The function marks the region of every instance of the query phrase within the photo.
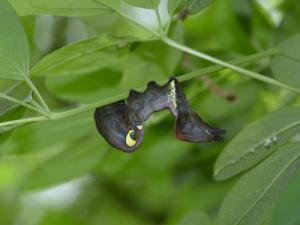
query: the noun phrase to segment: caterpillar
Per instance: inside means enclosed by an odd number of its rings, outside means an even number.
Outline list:
[[[178,80],[173,76],[165,85],[160,86],[155,81],[150,81],[147,85],[146,89],[143,93],[133,90],[129,90],[129,96],[126,103],[124,100],[115,102],[105,106],[97,108],[94,113],[94,117],[97,129],[100,135],[102,135],[105,140],[114,147],[126,152],[133,152],[140,146],[143,140],[144,132],[144,123],[151,115],[153,113],[161,110],[167,108],[176,120],[175,126],[176,134],[176,138],[180,140],[192,142],[203,142],[218,141],[225,132],[225,130],[214,128],[206,123],[193,111],[188,102],[185,95],[180,89]]]

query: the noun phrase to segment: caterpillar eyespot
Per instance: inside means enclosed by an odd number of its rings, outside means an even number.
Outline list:
[[[171,78],[166,84],[161,86],[153,81],[149,82],[145,91],[141,93],[134,90],[130,90],[127,102],[123,101],[119,101],[96,109],[94,113],[94,117],[97,129],[106,141],[114,147],[126,152],[133,152],[140,146],[143,140],[144,130],[143,124],[154,112],[159,111],[167,107],[176,120],[176,139],[192,142],[207,142],[220,140],[221,137],[226,131],[218,129],[212,127],[206,123],[191,109],[185,96],[181,90],[178,82],[176,78]],[[111,121],[115,121],[118,126],[111,126]]]
[[[127,133],[126,138],[126,144],[128,147],[132,147],[136,144],[138,137],[137,133],[133,130],[131,130]]]

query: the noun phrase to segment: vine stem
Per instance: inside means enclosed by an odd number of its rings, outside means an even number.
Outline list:
[[[163,32],[163,27],[161,18],[158,6],[155,10],[155,13],[156,15],[159,28],[160,36],[164,35]]]
[[[276,80],[258,73],[248,70],[232,64],[211,56],[181,44],[171,39],[170,39],[166,36],[161,36],[161,40],[166,44],[172,47],[180,50],[189,54],[193,55],[197,57],[211,62],[221,66],[232,70],[250,77],[276,86],[281,87],[299,94],[300,90],[289,86],[282,83]]]
[[[0,93],[0,98],[7,100],[12,102],[23,106],[40,114],[46,116],[47,114],[41,110],[27,103],[15,98],[9,96],[4,94]]]
[[[110,103],[124,99],[128,96],[128,92],[124,92],[120,94],[106,99],[105,99],[77,108],[69,110],[62,112],[50,113],[49,116],[28,118],[0,123],[0,128],[3,127],[21,123],[21,125],[27,123],[43,121],[50,120],[57,120],[69,117],[81,113],[95,109],[95,108],[103,106]],[[202,69],[198,69],[188,73],[176,77],[180,82],[184,82],[200,76],[219,71],[225,68],[219,65],[215,65]],[[276,51],[274,49],[270,49],[270,50],[263,52],[258,53],[230,61],[231,64],[239,65],[248,64],[258,60],[262,58],[268,57],[274,55]],[[147,87],[143,86],[136,89],[139,91],[142,91]],[[167,81],[162,81],[158,84],[163,84]]]
[[[265,77],[263,75],[243,69],[236,65],[241,65],[251,63],[258,60],[262,58],[269,57],[276,53],[276,49],[270,49],[270,50],[243,57],[238,59],[232,60],[227,63],[220,61],[218,61],[223,62],[203,69],[198,69],[191,72],[176,77],[181,82],[187,81],[200,76],[219,71],[225,68],[230,68],[228,69],[238,68],[234,70],[241,72],[245,72],[244,71],[253,73],[257,77],[262,81],[261,77]],[[89,111],[102,106],[127,98],[128,94],[127,91],[118,95],[108,98],[89,104],[82,106],[78,108],[72,109],[62,112],[50,112],[48,116],[34,117],[11,121],[0,123],[0,128],[17,124],[21,124],[21,125],[29,123],[50,120],[58,120],[73,116],[84,112]],[[147,86],[143,86],[135,89],[139,91],[143,91]],[[157,83],[162,84],[166,82],[165,80]],[[182,46],[179,43],[178,46]],[[266,80],[269,81],[269,79]]]
[[[39,101],[48,114],[50,113],[50,110],[48,106],[39,92],[36,87],[32,82],[26,75],[25,78],[24,76],[25,81],[35,94],[37,97]]]
[[[3,127],[15,125],[20,125],[33,122],[37,122],[44,121],[48,120],[48,117],[44,116],[40,116],[36,117],[26,118],[23,119],[13,120],[5,122],[0,123],[0,128]]]

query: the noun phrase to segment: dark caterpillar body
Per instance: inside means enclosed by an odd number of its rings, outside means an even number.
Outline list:
[[[207,123],[203,122],[199,116],[191,109],[184,94],[180,89],[178,82],[176,78],[171,78],[165,85],[161,86],[153,81],[149,82],[145,91],[141,93],[134,90],[130,90],[129,97],[126,105],[125,101],[119,101],[96,109],[94,115],[95,120],[98,132],[105,138],[105,140],[113,146],[127,152],[131,152],[137,149],[142,142],[144,133],[143,129],[144,123],[151,115],[154,112],[167,108],[176,119],[176,137],[181,140],[195,142],[215,141],[220,139],[220,135],[224,134],[226,131],[210,127]]]

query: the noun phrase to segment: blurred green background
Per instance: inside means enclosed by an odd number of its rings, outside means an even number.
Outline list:
[[[112,148],[98,134],[95,128],[91,111],[59,121],[37,123],[21,127],[8,134],[0,134],[0,225],[120,225],[154,225],[158,224],[177,225],[204,225],[217,224],[218,211],[225,196],[237,178],[221,182],[212,180],[214,162],[227,143],[249,123],[273,111],[298,100],[296,96],[286,91],[245,77],[228,70],[205,75],[205,78],[219,87],[222,94],[211,89],[204,80],[199,78],[183,83],[182,86],[194,109],[205,120],[217,127],[226,129],[227,133],[222,141],[217,143],[197,144],[178,141],[175,137],[174,120],[169,114],[163,111],[155,114],[147,121],[144,141],[140,149],[130,155]],[[60,110],[64,108],[75,107],[109,97],[132,88],[141,86],[150,80],[162,81],[173,75],[179,75],[192,71],[196,68],[205,68],[211,64],[175,50],[157,41],[135,43],[129,46],[122,46],[117,50],[108,48],[102,57],[89,58],[82,71],[76,65],[67,71],[62,68],[49,72],[60,76],[34,77],[34,81],[52,109]],[[191,47],[223,59],[237,58],[272,48],[281,41],[300,31],[300,2],[296,0],[215,0],[208,8],[181,21],[177,21],[170,29],[170,33],[173,38]],[[29,41],[32,65],[51,52],[75,41],[102,34],[145,36],[144,31],[123,20],[117,15],[108,13],[99,16],[77,17],[66,17],[42,15],[20,17]],[[276,225],[300,225],[299,205],[292,196],[300,189],[299,179],[295,179],[283,196],[268,223]],[[251,70],[271,75],[269,64],[270,59],[266,58],[246,66]],[[27,98],[29,90],[26,85],[20,84],[10,92],[13,97]],[[6,92],[16,81],[0,80],[0,92]],[[3,112],[13,106],[6,101],[0,100],[0,110]],[[279,220],[293,213],[289,224]],[[294,210],[283,206],[292,204]],[[102,66],[101,59],[109,62]],[[71,70],[73,74],[66,74]]]

